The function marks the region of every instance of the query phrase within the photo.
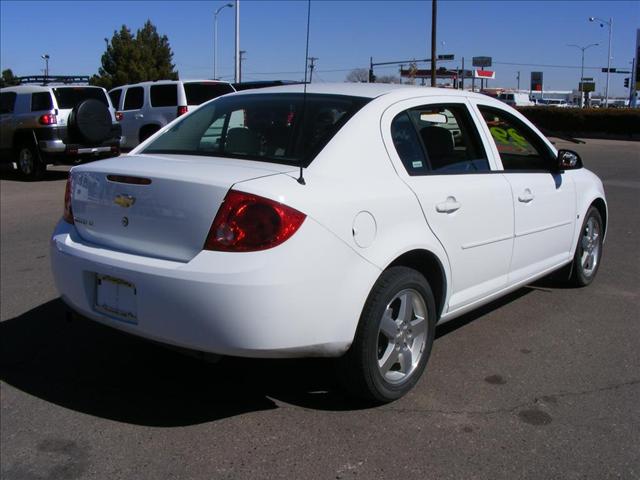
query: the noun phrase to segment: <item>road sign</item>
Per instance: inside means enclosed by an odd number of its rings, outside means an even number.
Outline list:
[[[492,65],[492,57],[480,56],[478,57],[472,57],[472,66],[477,67],[488,67]]]
[[[533,91],[543,91],[543,72],[531,72],[531,85],[530,89]]]
[[[617,69],[615,68],[602,68],[602,72],[605,73],[609,72],[610,73],[616,73]]]
[[[437,56],[437,60],[440,61],[454,60],[454,55],[452,54],[443,54]]]
[[[594,80],[594,78],[592,77],[583,77],[582,80],[584,82],[593,82]]]
[[[579,90],[586,93],[589,92],[594,92],[595,90],[595,82],[580,82],[579,85]]]

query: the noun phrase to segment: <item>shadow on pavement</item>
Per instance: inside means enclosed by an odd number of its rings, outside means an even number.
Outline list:
[[[0,180],[6,180],[15,181],[28,182],[17,170],[13,169],[11,165],[0,165]],[[44,177],[34,182],[51,181],[62,180],[68,178],[68,171],[62,170],[55,170],[47,169],[43,176]]]
[[[67,319],[64,304],[57,298],[12,319],[0,323],[0,379],[18,389],[66,408],[95,416],[138,425],[170,427],[204,423],[245,413],[279,408],[274,400],[311,409],[337,411],[369,408],[344,395],[336,380],[333,361],[329,359],[302,359],[268,360],[225,357],[215,365],[81,318]],[[524,288],[469,314],[438,327],[436,337],[441,337],[526,294],[532,290]]]

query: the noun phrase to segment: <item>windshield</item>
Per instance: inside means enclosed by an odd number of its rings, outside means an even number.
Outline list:
[[[187,103],[187,105],[199,105],[205,102],[213,99],[225,94],[233,92],[234,90],[229,84],[223,83],[198,83],[193,82],[189,83],[185,83],[184,86]]]
[[[101,88],[81,87],[57,87],[59,88],[52,88],[58,104],[58,108],[63,109],[71,109],[83,101],[89,99],[95,99],[101,101],[105,106],[110,107],[105,93]]]
[[[183,119],[149,145],[142,153],[168,153],[237,158],[307,166],[312,160],[354,113],[370,100],[365,98],[333,95],[309,94],[303,103],[303,93],[284,93],[280,94],[251,94],[226,96],[208,103]]]

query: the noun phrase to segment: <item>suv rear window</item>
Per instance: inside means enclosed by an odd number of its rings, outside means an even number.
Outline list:
[[[119,109],[121,95],[122,93],[122,89],[117,89],[109,92],[109,96],[112,104],[115,109]]]
[[[144,96],[144,92],[143,87],[135,87],[127,89],[125,94],[125,98],[124,103],[123,110],[131,110],[138,109],[142,108],[143,104]]]
[[[39,92],[32,94],[31,103],[31,112],[50,110],[54,109],[50,93],[48,92]]]
[[[225,94],[234,92],[234,89],[230,85],[223,83],[184,83],[184,87],[187,101],[187,105],[199,105],[205,102]]]
[[[60,109],[71,109],[83,101],[89,99],[94,99],[102,102],[106,107],[110,106],[105,93],[101,88],[81,87],[60,87],[56,88],[52,88]]]
[[[176,106],[178,105],[177,84],[167,84],[165,85],[154,85],[150,87],[150,102],[152,107],[161,107]]]
[[[167,153],[226,157],[307,166],[347,121],[371,99],[336,95],[308,94],[304,103],[302,93],[283,93],[278,94],[257,94],[235,95],[218,99],[200,108],[180,121],[149,145],[142,153]]]
[[[15,104],[15,100],[18,95],[14,92],[4,92],[0,94],[0,113],[5,114],[9,113],[13,113]]]

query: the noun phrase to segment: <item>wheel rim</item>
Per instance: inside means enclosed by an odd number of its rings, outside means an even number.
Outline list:
[[[582,271],[585,276],[590,277],[594,274],[598,264],[601,245],[600,225],[593,216],[588,219],[583,231],[581,242],[582,252],[580,260]]]
[[[395,384],[399,384],[405,382],[417,368],[424,353],[428,332],[427,324],[428,320],[425,300],[420,293],[412,289],[407,289],[397,293],[388,304],[383,314],[378,331],[377,360],[379,372],[386,381]]]
[[[23,173],[28,175],[32,173],[33,169],[33,155],[30,149],[26,148],[22,148],[19,153],[19,157],[18,160],[20,169]]]

